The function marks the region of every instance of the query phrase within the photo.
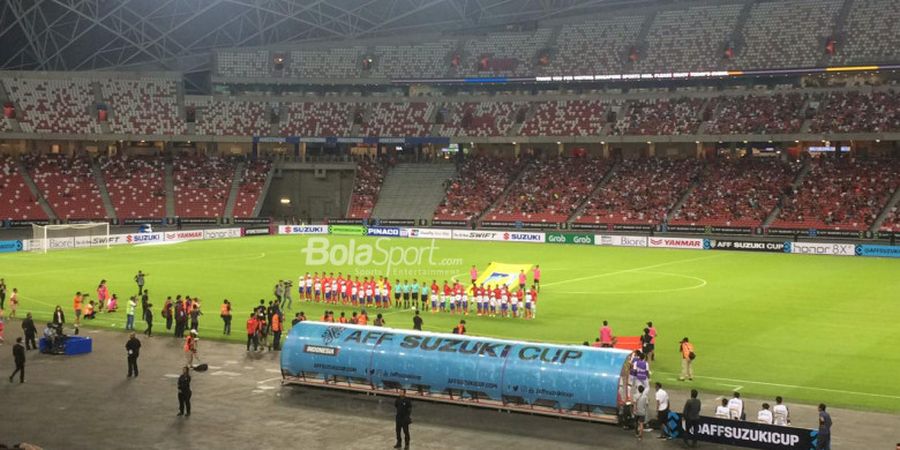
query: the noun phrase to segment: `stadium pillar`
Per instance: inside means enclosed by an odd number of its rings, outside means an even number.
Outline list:
[[[703,152],[703,143],[699,141],[697,142],[696,143],[696,159],[702,159],[704,155]]]
[[[520,154],[520,150],[521,150],[520,144],[516,143],[513,144],[514,152],[514,156],[518,158]]]
[[[648,142],[648,157],[653,158],[657,155],[656,154],[655,143],[651,142]]]
[[[600,145],[602,145],[602,155],[604,159],[608,159],[610,157],[609,144],[604,142]]]
[[[306,162],[307,160],[307,143],[303,142],[305,143],[299,143],[299,153],[300,161],[302,162]]]
[[[296,161],[300,156],[300,143],[294,143],[293,146],[293,157]]]
[[[565,144],[561,143],[560,142],[557,146],[557,156],[563,156],[565,149]]]

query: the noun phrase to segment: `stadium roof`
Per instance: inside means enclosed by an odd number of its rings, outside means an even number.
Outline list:
[[[57,70],[82,70],[144,68],[159,70],[199,71],[209,69],[209,50],[220,48],[249,47],[291,42],[345,39],[395,35],[399,33],[444,31],[527,22],[565,16],[617,6],[648,3],[652,0],[2,0],[0,9],[0,69]]]

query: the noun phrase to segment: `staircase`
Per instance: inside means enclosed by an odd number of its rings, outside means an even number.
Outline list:
[[[113,205],[110,198],[106,183],[99,166],[96,161],[92,159],[91,162],[91,170],[94,178],[99,190],[106,215],[107,218],[116,218],[117,216]]]
[[[666,218],[667,222],[671,220],[680,209],[694,191],[698,187],[700,183],[699,181],[694,181],[688,188],[685,192],[679,199],[672,207],[667,214]]]
[[[37,198],[40,206],[50,220],[57,220],[58,217],[49,204],[38,187],[36,185],[21,160],[17,159],[16,161],[18,169],[26,185],[29,189],[34,198]]]
[[[94,111],[89,111],[89,115],[95,116],[94,117],[97,121],[96,110],[96,106],[105,103],[102,96],[102,89],[101,85],[99,81],[95,81],[91,83],[91,87],[93,92],[94,100]],[[99,122],[100,128],[102,133],[107,134],[111,133],[108,120],[110,120],[112,113],[108,108],[107,110],[108,115],[107,117],[107,121],[103,122]]]
[[[224,213],[224,217],[233,217],[233,213],[236,200],[238,194],[243,173],[246,163],[244,162],[239,162],[236,166],[234,171],[232,183],[226,203]]]
[[[765,228],[770,226],[777,218],[781,210],[780,204],[784,201],[785,197],[786,196],[782,195],[777,206],[771,211],[764,221],[762,225]],[[794,191],[803,181],[811,168],[808,160],[801,169],[794,181],[792,182],[791,187]]]
[[[566,222],[571,224],[581,216],[586,208],[590,200],[596,196],[599,192],[614,176],[616,171],[621,163],[621,161],[616,161],[609,170],[599,182],[592,192],[587,195],[582,202],[576,209]]]
[[[174,217],[176,216],[174,183],[173,164],[171,160],[167,160],[165,163],[165,181],[166,203],[166,217]]]
[[[741,54],[745,44],[743,36],[743,31],[747,22],[749,19],[753,7],[757,2],[753,0],[745,3],[737,18],[735,27],[731,35],[730,39],[737,56]]]
[[[377,202],[373,210],[372,217],[382,219],[431,219],[434,213],[445,194],[444,182],[455,175],[456,169],[453,164],[445,163],[436,164],[400,164],[389,170],[379,193]]]
[[[873,233],[877,233],[880,228],[888,215],[894,207],[900,203],[900,188],[896,189],[891,197],[881,212],[877,217],[870,229]]]
[[[506,198],[517,183],[522,179],[533,163],[528,163],[516,176],[506,187],[502,193],[483,211],[479,215],[474,218],[474,222],[480,222],[482,218],[486,215]]]
[[[276,170],[275,165],[278,163],[273,163],[267,175],[257,201],[257,203],[253,210],[253,217],[259,217],[260,214],[269,189]]]

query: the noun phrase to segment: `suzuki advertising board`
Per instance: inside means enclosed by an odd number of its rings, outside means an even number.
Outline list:
[[[711,250],[749,251],[750,252],[760,252],[783,253],[785,246],[785,242],[757,241],[736,240],[716,239],[706,239],[704,242],[704,248]]]
[[[648,240],[648,246],[655,248],[667,248],[690,249],[704,249],[703,239],[691,238],[658,238],[650,237]]]
[[[501,232],[501,238],[503,241],[514,242],[545,243],[545,233],[533,232]]]
[[[328,234],[328,225],[285,225],[278,227],[278,234]]]

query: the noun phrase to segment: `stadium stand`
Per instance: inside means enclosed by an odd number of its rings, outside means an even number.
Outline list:
[[[254,211],[259,201],[265,181],[271,168],[271,162],[267,160],[258,160],[246,163],[242,173],[233,212],[233,217],[254,217]]]
[[[443,106],[441,110],[444,117],[444,123],[442,134],[446,136],[506,136],[515,123],[517,114],[527,107],[527,102],[484,101],[480,102],[448,103]]]
[[[487,209],[505,191],[508,186],[519,174],[524,166],[524,161],[517,159],[496,157],[485,155],[478,155],[466,159],[460,166],[456,177],[448,181],[448,187],[444,198],[435,212],[434,219],[439,220],[469,220],[475,218]]]
[[[546,72],[558,74],[585,75],[622,73],[630,49],[637,40],[644,18],[639,15],[599,20],[592,20],[584,23],[568,24],[562,25],[557,41],[557,50]]]
[[[344,136],[349,135],[352,127],[352,118],[358,104],[340,102],[304,102],[282,104],[282,114],[286,114],[286,120],[281,133],[289,136]]]
[[[177,82],[173,79],[147,77],[136,80],[118,79],[114,78],[105,80],[101,83],[102,94],[109,102],[111,109],[110,130],[115,133],[147,135],[170,135],[185,134],[186,130],[185,122],[179,114]]]
[[[484,216],[484,220],[564,223],[593,190],[609,169],[611,160],[568,157],[555,157],[544,160],[536,160],[527,166],[523,175],[513,184],[505,197]]]
[[[381,162],[369,159],[364,159],[358,162],[353,190],[351,194],[347,217],[357,219],[368,218],[371,214],[376,202],[385,177],[384,168]]]
[[[701,113],[704,103],[704,99],[683,97],[674,99],[663,99],[641,100],[631,102],[626,106],[627,110],[612,129],[612,134],[619,135],[683,135],[696,133],[701,123]]]
[[[817,158],[811,162],[810,170],[799,187],[790,195],[784,199],[781,212],[771,226],[775,228],[808,229],[812,228],[821,229],[865,230],[872,224],[885,205],[890,195],[900,184],[900,164],[895,160],[864,160],[824,158]]]
[[[892,208],[888,213],[885,218],[880,227],[880,230],[889,231],[900,231],[900,204]]]
[[[800,131],[805,115],[803,108],[807,97],[798,93],[783,94],[779,93],[770,95],[723,96],[715,98],[711,107],[717,109],[715,116],[707,125],[706,132],[710,134],[763,134],[796,133]]]
[[[900,130],[900,101],[896,92],[892,90],[887,92],[873,92],[869,93],[853,92],[833,92],[818,98],[820,102],[817,113],[811,123],[810,130],[815,133],[883,132]]]
[[[157,157],[117,156],[111,158],[101,157],[99,163],[112,204],[119,219],[128,218],[153,218],[166,217],[165,208],[166,198],[164,182],[165,175],[163,161]]]
[[[270,52],[266,50],[256,50],[254,51],[220,51],[216,53],[216,71],[220,76],[236,78],[258,78],[270,76],[271,72],[270,65],[271,59]]]
[[[561,101],[547,101],[533,103],[534,115],[524,122],[520,134],[524,136],[580,136],[599,135],[604,127],[607,112],[606,105],[598,100],[566,100]]]
[[[434,104],[422,102],[405,102],[395,103],[381,102],[370,105],[368,115],[361,128],[362,134],[370,136],[423,136],[429,134],[431,127],[430,117],[433,112]]]
[[[90,81],[82,79],[53,79],[17,77],[3,80],[10,97],[18,106],[20,111],[19,123],[23,132],[30,133],[55,133],[72,134],[101,133],[101,128],[91,111],[94,107],[94,96]]]
[[[289,61],[286,66],[286,70],[290,76],[299,78],[314,79],[358,78],[362,75],[360,62],[365,50],[363,46],[356,47],[321,49],[307,49],[291,51]]]
[[[736,66],[754,68],[811,67],[817,66],[819,60],[824,54],[825,41],[833,32],[838,11],[842,0],[785,0],[756,2],[753,6],[748,19],[742,29],[742,39],[744,44],[734,60]],[[802,27],[798,22],[798,18],[802,18]]]
[[[846,36],[844,46],[839,45],[838,58],[845,64],[868,64],[900,60],[900,50],[896,43],[900,41],[900,27],[896,27],[900,20],[900,2],[893,0],[853,0],[847,19],[847,28],[851,31]]]
[[[575,221],[579,223],[606,224],[639,224],[652,225],[660,223],[665,217],[668,211],[685,191],[700,170],[700,162],[696,160],[684,160],[658,159],[626,159],[615,170],[614,176],[589,199],[582,214]]]
[[[457,44],[455,40],[442,40],[437,42],[412,45],[381,45],[375,47],[375,65],[371,72],[372,76],[388,78],[409,78],[414,77],[437,78],[444,76],[449,69],[448,57],[450,53]]]
[[[697,71],[714,69],[722,66],[725,46],[734,31],[739,14],[743,8],[743,4],[722,4],[724,5],[690,7],[673,10],[660,11],[655,17],[647,37],[647,52],[634,66],[635,72],[665,72],[677,68],[682,71]]]
[[[253,136],[268,135],[270,127],[270,111],[272,107],[269,103],[264,102],[234,99],[224,99],[212,97],[194,97],[186,100],[187,106],[197,108],[196,133],[204,135],[219,136]]]
[[[796,176],[800,168],[800,163],[785,163],[776,158],[742,158],[738,160],[722,159],[709,164],[699,184],[669,223],[675,225],[688,225],[746,227],[754,227],[762,225],[768,214],[776,207],[781,196]]]
[[[90,161],[85,156],[77,156],[71,157],[59,154],[50,154],[42,155],[30,154],[21,158],[35,184],[40,190],[58,217],[62,219],[94,219],[106,217],[99,190],[92,173]]]
[[[184,154],[176,157],[173,162],[173,171],[176,215],[180,217],[220,217],[224,215],[225,207],[231,187],[235,170],[233,162],[229,159],[217,156],[208,156],[197,154],[190,155]]]
[[[534,60],[538,52],[546,46],[553,32],[551,28],[541,28],[532,32],[511,32],[489,33],[485,36],[466,39],[464,46],[462,66],[457,69],[457,73],[463,75],[493,75],[522,76],[534,73]],[[487,64],[483,65],[482,58],[487,58]]]
[[[27,219],[46,220],[48,217],[39,204],[37,199],[30,191],[26,185],[23,177],[19,172],[15,159],[8,155],[0,155],[0,220],[20,220]]]

